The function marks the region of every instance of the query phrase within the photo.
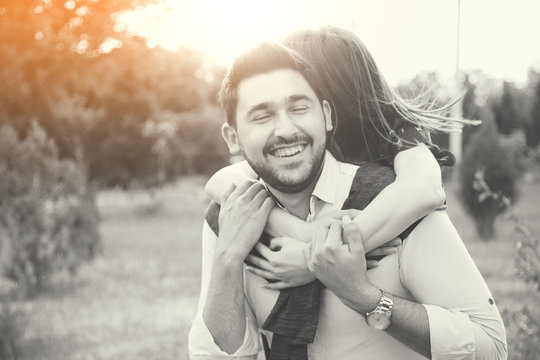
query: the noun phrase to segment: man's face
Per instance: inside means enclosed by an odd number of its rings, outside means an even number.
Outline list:
[[[281,192],[294,193],[304,190],[316,180],[322,165],[325,151],[326,131],[332,130],[330,108],[326,101],[321,105],[315,93],[303,76],[299,72],[288,69],[281,69],[249,77],[242,81],[238,88],[238,101],[236,115],[237,125],[235,129],[226,124],[223,129],[223,135],[232,153],[239,150],[251,166],[270,186]]]

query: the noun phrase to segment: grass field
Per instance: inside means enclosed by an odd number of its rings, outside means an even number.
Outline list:
[[[59,275],[42,294],[17,305],[24,312],[26,325],[21,345],[21,359],[77,360],[82,359],[186,359],[187,333],[196,308],[200,277],[200,233],[203,213],[207,200],[202,190],[204,178],[192,177],[157,191],[104,192],[99,195],[98,203],[102,216],[101,230],[103,242],[103,253],[92,262],[81,267],[77,276]],[[514,232],[512,223],[504,219],[498,222],[498,237],[489,243],[476,240],[472,223],[463,212],[455,195],[455,187],[450,184],[447,189],[449,213],[492,291],[507,324],[508,340],[512,349],[520,323],[515,314],[525,305],[534,308],[540,298],[514,274],[515,245],[518,235]],[[540,181],[536,180],[522,184],[522,196],[515,210],[536,237],[540,236],[540,214],[537,210],[540,202]],[[518,359],[517,354],[511,354],[509,359]]]

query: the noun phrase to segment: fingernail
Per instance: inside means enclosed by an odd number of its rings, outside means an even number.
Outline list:
[[[345,215],[344,217],[343,215],[342,221],[344,224],[348,224],[352,222],[351,218],[347,215]]]
[[[252,267],[250,266],[246,266],[246,270],[247,270],[251,272],[252,272]]]

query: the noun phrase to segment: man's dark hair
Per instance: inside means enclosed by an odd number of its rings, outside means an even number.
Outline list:
[[[236,126],[236,112],[238,100],[238,85],[244,80],[255,75],[262,74],[281,69],[289,69],[297,71],[303,76],[314,91],[320,102],[322,99],[319,78],[311,66],[296,52],[278,43],[264,42],[256,45],[237,57],[229,71],[222,82],[219,94],[219,101],[226,114],[227,122],[232,126]]]

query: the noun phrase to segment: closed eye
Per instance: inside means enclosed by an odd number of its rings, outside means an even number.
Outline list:
[[[291,107],[291,111],[295,113],[302,113],[306,112],[309,108],[306,106],[296,106],[292,108]]]
[[[262,122],[267,120],[271,118],[271,115],[269,114],[262,114],[254,117],[253,120],[255,122]]]

